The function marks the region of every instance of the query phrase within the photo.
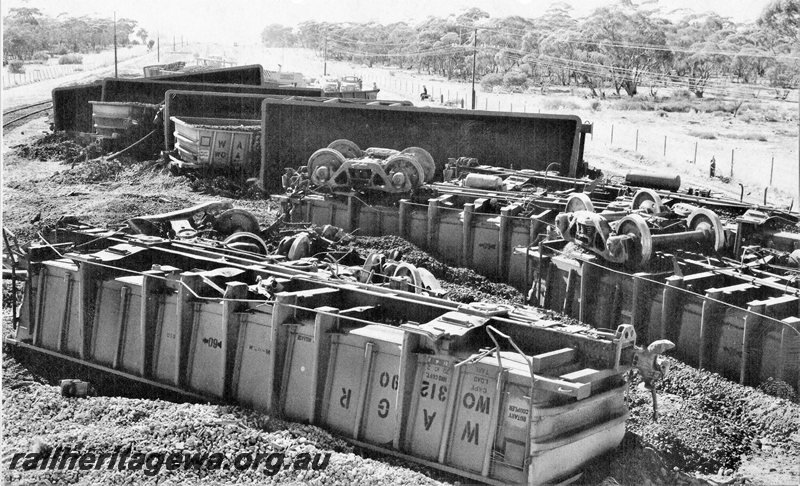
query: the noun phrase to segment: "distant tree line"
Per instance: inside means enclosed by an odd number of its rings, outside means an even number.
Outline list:
[[[33,59],[37,53],[46,53],[52,55],[72,53],[91,52],[112,46],[114,41],[114,19],[82,16],[75,18],[63,12],[55,17],[44,15],[38,8],[10,8],[8,15],[3,18],[3,57],[8,60],[26,60]],[[117,21],[117,45],[126,46],[132,43],[145,43],[148,37],[146,30],[140,28],[136,31],[137,21],[120,17]]]
[[[713,13],[664,12],[647,4],[636,5],[630,0],[623,0],[614,5],[597,9],[585,18],[573,18],[570,5],[555,2],[540,18],[525,18],[517,16],[494,18],[478,8],[444,18],[431,16],[417,25],[400,22],[384,25],[376,23],[334,23],[306,21],[293,28],[275,24],[267,26],[262,33],[263,44],[270,47],[293,46],[315,49],[321,56],[326,49],[328,58],[372,65],[376,63],[441,75],[451,79],[471,79],[475,52],[475,75],[487,90],[498,84],[514,91],[554,85],[587,87],[593,96],[605,96],[607,92],[635,96],[644,85],[653,92],[662,86],[683,87],[701,98],[705,93],[773,87],[784,96],[800,84],[800,0],[772,0],[755,23],[737,23]]]

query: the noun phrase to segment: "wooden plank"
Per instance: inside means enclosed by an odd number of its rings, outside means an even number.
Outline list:
[[[533,373],[538,373],[573,362],[577,357],[577,351],[572,348],[564,348],[532,356]]]

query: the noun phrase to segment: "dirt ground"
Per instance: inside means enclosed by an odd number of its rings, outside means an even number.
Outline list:
[[[632,383],[629,394],[632,417],[627,427],[630,433],[620,450],[589,467],[582,484],[799,484],[798,455],[800,448],[800,406],[759,392],[674,362],[674,379],[668,380],[660,399],[661,421],[655,425],[650,418],[652,407],[649,394]],[[119,225],[132,216],[168,211],[214,200],[232,200],[235,206],[250,210],[263,222],[273,221],[277,208],[243,183],[233,185],[219,180],[199,180],[188,176],[173,177],[157,160],[137,161],[124,158],[117,162],[73,162],[70,141],[49,135],[49,120],[41,118],[3,135],[2,200],[2,225],[15,232],[22,243],[34,239],[38,231],[65,215],[74,215],[84,222],[106,226]],[[460,270],[449,268],[421,253],[413,255],[436,269],[437,276],[454,285],[468,280],[471,285],[453,293],[457,299],[475,298],[469,286],[476,286],[483,294],[515,302],[520,299],[513,289],[499,289]],[[605,170],[622,172],[629,167],[658,166],[660,162],[624,148],[612,147],[587,151],[587,158]],[[286,60],[294,53],[253,49],[250,58],[243,49],[237,59],[241,63],[258,62],[269,68],[282,59],[284,69],[315,73],[319,61],[305,54],[296,66]],[[27,400],[18,391],[3,398],[6,428],[13,427],[19,435],[13,438],[15,445],[30,443],[36,434],[25,432],[15,417],[24,417]],[[40,100],[46,98],[51,87],[31,85],[2,92],[5,110],[7,97],[14,100]],[[697,183],[712,182],[716,189],[738,195],[738,186],[712,181],[686,164],[675,163],[671,170],[685,170],[686,179]],[[633,125],[653,115],[624,112],[624,122]],[[39,390],[47,403],[57,402],[52,390]],[[130,70],[136,69],[153,61],[145,58],[132,62]],[[382,90],[382,97],[395,99],[404,93]],[[17,362],[4,360],[4,373],[19,366]],[[659,117],[658,123],[674,123],[678,117]],[[346,70],[350,67],[329,62],[329,68]],[[155,407],[176,413],[170,404]],[[153,403],[137,403],[130,406],[149,408]],[[103,401],[89,405],[105,411]],[[454,482],[453,478],[436,476],[438,481]],[[23,368],[21,381],[31,381]],[[98,440],[100,430],[88,433]],[[390,472],[380,477],[385,481],[392,477]],[[201,54],[217,55],[212,48]],[[776,137],[776,143],[786,143],[790,142]],[[686,128],[675,125],[676,132]],[[217,413],[203,409],[202,414]]]

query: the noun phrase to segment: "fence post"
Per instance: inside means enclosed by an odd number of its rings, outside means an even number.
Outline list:
[[[696,141],[695,144],[694,155],[693,164],[696,164],[697,154],[698,145],[698,141]]]
[[[485,111],[488,111],[488,99],[489,98],[485,99]]]
[[[638,151],[638,145],[639,133],[639,129],[636,130],[635,143],[635,151],[639,152]]]
[[[736,149],[731,149],[731,162],[730,173],[730,177],[733,178],[734,174],[734,150]]]
[[[774,163],[774,156],[773,156],[771,161],[771,165],[770,176],[769,185],[772,186],[773,181]]]
[[[513,103],[510,103],[510,107],[509,111],[512,112],[513,112]]]
[[[664,141],[663,156],[666,157],[667,139],[667,136],[665,134],[664,139]]]
[[[610,140],[610,144],[613,145],[614,126],[612,123],[611,128],[611,133]]]
[[[498,111],[501,111],[500,104],[501,104],[501,100],[499,98],[498,101]]]

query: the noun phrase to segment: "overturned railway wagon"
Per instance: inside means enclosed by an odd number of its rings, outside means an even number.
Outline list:
[[[740,383],[755,385],[772,376],[800,389],[800,289],[798,285],[800,230],[798,213],[717,197],[698,189],[679,191],[654,188],[675,186],[675,177],[632,177],[651,188],[571,178],[544,171],[515,170],[479,165],[473,160],[451,158],[444,171],[446,181],[423,185],[401,195],[341,189],[340,182],[319,179],[331,170],[312,157],[302,171],[308,174],[313,190],[297,182],[302,177],[286,178],[287,193],[273,198],[282,204],[287,221],[335,225],[363,236],[398,235],[454,265],[464,266],[528,292],[530,305],[561,311],[599,329],[628,323],[649,340],[668,339],[675,343],[677,357],[690,364],[715,371]]]
[[[191,393],[213,400],[229,401],[329,429],[360,446],[396,455],[472,479],[494,484],[538,484],[572,478],[586,462],[618,446],[625,431],[624,373],[637,366],[648,381],[661,373],[654,346],[649,350],[635,346],[636,333],[630,324],[606,331],[544,317],[533,308],[516,308],[478,303],[462,305],[423,294],[408,276],[420,271],[401,263],[396,277],[376,277],[386,270],[373,259],[351,267],[314,258],[290,260],[280,255],[259,255],[232,244],[194,238],[183,240],[127,234],[79,225],[67,225],[57,230],[46,245],[33,246],[28,253],[28,275],[14,344],[78,362],[118,375]],[[250,224],[240,212],[228,219]],[[152,227],[152,220],[140,220],[134,227]],[[172,228],[186,235],[187,228],[179,223]]]

